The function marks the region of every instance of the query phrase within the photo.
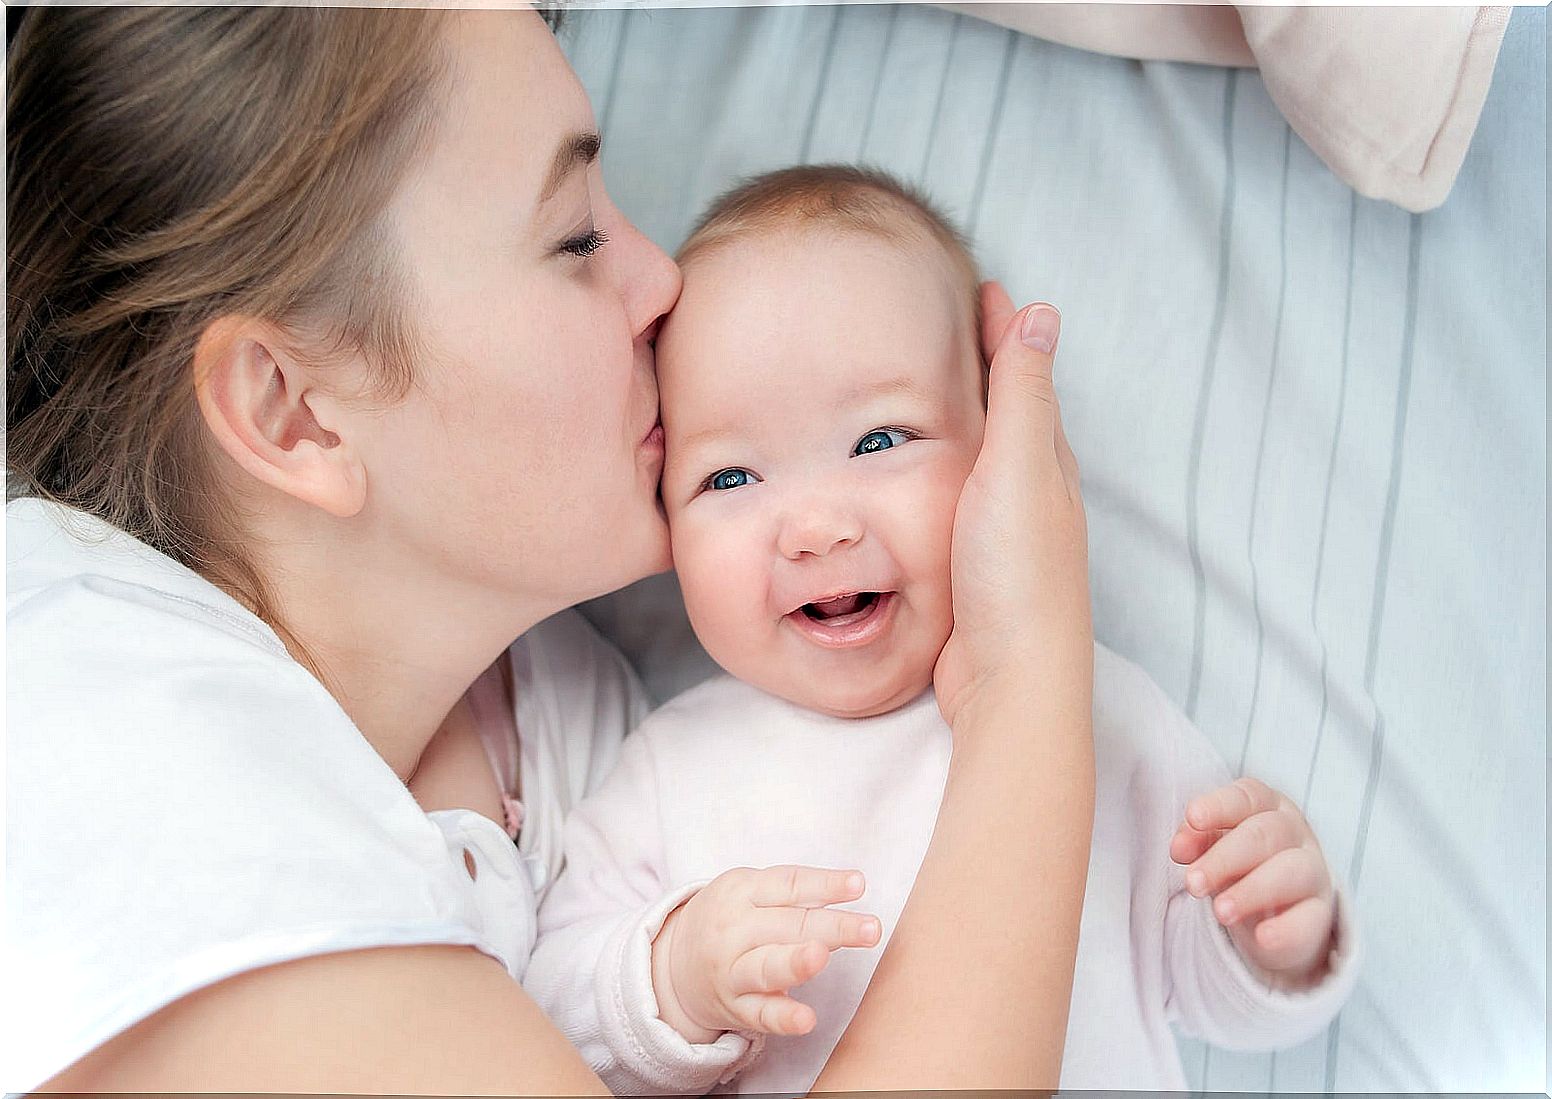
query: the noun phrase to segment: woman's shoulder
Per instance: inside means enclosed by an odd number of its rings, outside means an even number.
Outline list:
[[[65,632],[78,641],[90,636],[93,627],[115,628],[143,618],[145,625],[182,623],[232,635],[273,655],[285,656],[285,649],[273,630],[226,593],[186,567],[96,517],[40,499],[22,498],[7,501],[6,526],[7,631],[25,630],[43,637]],[[123,641],[114,631],[104,641]]]
[[[269,626],[208,581],[140,542],[88,516],[41,501],[20,499],[7,505],[7,618],[10,745],[26,761],[35,747],[41,754],[37,763],[71,764],[77,784],[132,761],[117,758],[131,749],[140,766],[115,772],[117,785],[207,769],[212,783],[273,758],[284,760],[303,742],[314,752],[336,742],[364,765],[377,758],[380,778],[387,770],[322,685],[295,661]]]
[[[9,993],[26,1007],[9,1028],[17,1061],[6,1066],[10,1079],[42,1079],[117,1031],[203,984],[252,968],[298,957],[366,946],[438,942],[486,946],[463,864],[450,856],[446,839],[315,678],[294,662],[264,624],[196,575],[122,534],[47,504],[17,501],[7,505],[7,700]]]

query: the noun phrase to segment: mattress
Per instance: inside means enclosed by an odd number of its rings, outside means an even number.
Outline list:
[[[743,176],[800,161],[867,161],[918,183],[969,232],[982,265],[1020,300],[1049,299],[1065,313],[1057,377],[1069,437],[1083,467],[1097,638],[1148,670],[1205,731],[1234,771],[1266,779],[1304,805],[1334,870],[1355,900],[1367,955],[1357,993],[1325,1033],[1280,1053],[1233,1053],[1181,1039],[1193,1088],[1244,1091],[1542,1091],[1546,1086],[1546,9],[1515,9],[1474,142],[1449,201],[1421,216],[1354,195],[1289,130],[1254,71],[1118,59],[1065,48],[932,7],[855,5],[573,12],[562,40],[592,98],[605,139],[604,170],[615,201],[662,247],[675,249],[706,202]],[[670,576],[589,604],[583,610],[630,655],[660,701],[714,670],[689,631]]]

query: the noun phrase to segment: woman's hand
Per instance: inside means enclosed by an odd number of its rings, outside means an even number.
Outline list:
[[[1051,371],[1061,318],[1053,307],[1039,303],[1016,313],[1004,289],[990,281],[981,287],[982,345],[991,362],[986,426],[982,449],[960,496],[952,538],[952,589],[955,626],[935,668],[934,683],[940,708],[950,727],[961,728],[960,716],[988,691],[1041,692],[1082,687],[1086,699],[1092,683],[1092,636],[1087,573],[1086,526],[1076,462],[1063,433]]]

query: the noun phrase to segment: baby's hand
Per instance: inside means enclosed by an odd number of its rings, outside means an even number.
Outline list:
[[[1284,987],[1306,987],[1323,977],[1334,933],[1334,885],[1317,840],[1301,811],[1288,798],[1255,779],[1244,778],[1192,800],[1169,848],[1174,862],[1187,865],[1186,890],[1195,897],[1212,896],[1215,916],[1228,930],[1239,952],[1257,967],[1278,977]]]
[[[813,1010],[784,993],[819,974],[836,948],[873,946],[880,940],[880,923],[874,916],[826,908],[830,904],[854,900],[862,895],[865,883],[860,872],[777,865],[766,869],[738,868],[721,874],[668,916],[653,943],[652,976],[661,1018],[693,1043],[711,1042],[727,1029],[796,1036],[809,1032],[817,1022]]]

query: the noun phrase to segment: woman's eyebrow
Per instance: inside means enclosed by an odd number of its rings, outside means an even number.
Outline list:
[[[601,147],[601,136],[595,132],[578,132],[563,140],[555,154],[548,177],[540,194],[539,205],[543,205],[553,197],[567,177],[576,167],[590,164],[598,157]]]

